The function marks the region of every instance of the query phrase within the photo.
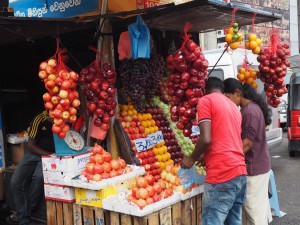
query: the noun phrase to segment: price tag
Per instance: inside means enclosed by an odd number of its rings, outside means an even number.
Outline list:
[[[155,145],[164,141],[162,132],[160,131],[157,132],[152,134],[147,135],[147,137],[146,138],[142,138],[134,140],[134,142],[138,152],[146,151],[147,150],[154,147]]]
[[[192,126],[192,132],[191,136],[195,136],[200,134],[200,131],[199,126]]]

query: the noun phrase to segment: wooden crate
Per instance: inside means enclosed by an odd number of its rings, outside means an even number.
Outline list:
[[[137,217],[120,213],[108,211],[98,208],[91,207],[68,203],[64,203],[47,200],[47,224],[50,225],[121,225],[202,225],[202,194],[201,194],[190,199],[180,202],[144,217]]]

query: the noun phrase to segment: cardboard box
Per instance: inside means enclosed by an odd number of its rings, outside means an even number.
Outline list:
[[[96,191],[92,190],[77,188],[75,188],[75,192],[76,204],[84,205],[87,206],[91,206],[95,207],[102,208],[102,200],[109,196],[117,194],[117,193],[114,187],[108,187],[101,190]]]
[[[44,183],[50,184],[63,185],[68,185],[71,179],[79,175],[82,171],[82,169],[78,170],[70,172],[65,172],[47,171],[43,171]]]
[[[45,199],[50,200],[60,201],[65,202],[75,202],[75,195],[74,188],[72,187],[60,185],[46,184],[44,184]]]
[[[68,172],[71,172],[85,168],[86,164],[89,160],[90,156],[93,153],[90,151],[88,152],[73,156],[56,156],[55,154],[48,156],[43,156],[42,159],[42,166],[44,171]]]

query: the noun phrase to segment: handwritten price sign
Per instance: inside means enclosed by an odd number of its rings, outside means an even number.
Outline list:
[[[157,144],[162,142],[163,141],[164,141],[162,132],[160,131],[157,132],[152,134],[147,135],[147,137],[146,138],[142,138],[134,140],[134,142],[138,152],[142,152],[147,150],[153,147]]]

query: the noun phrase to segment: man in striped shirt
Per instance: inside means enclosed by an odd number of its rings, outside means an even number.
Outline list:
[[[53,154],[55,150],[54,145],[52,129],[52,122],[49,117],[47,111],[43,111],[34,118],[30,125],[28,145],[28,149],[24,156],[23,160],[18,164],[11,181],[11,186],[15,204],[17,213],[12,215],[8,218],[8,222],[12,224],[32,225],[31,216],[31,211],[35,210],[44,194],[43,183],[42,163],[41,156]]]

